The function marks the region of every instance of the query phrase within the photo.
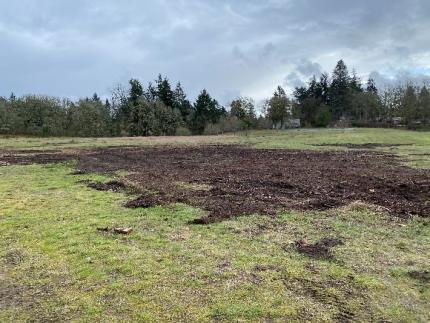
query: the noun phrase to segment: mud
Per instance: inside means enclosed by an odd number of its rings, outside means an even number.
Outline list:
[[[355,201],[359,201],[384,207],[391,215],[407,218],[413,215],[430,216],[430,171],[410,168],[401,165],[401,161],[394,155],[367,151],[301,151],[266,149],[256,149],[239,146],[223,145],[212,146],[176,147],[107,148],[77,152],[73,154],[55,153],[36,153],[23,156],[10,154],[0,154],[0,162],[17,163],[44,163],[78,159],[76,168],[83,172],[93,172],[106,173],[124,170],[128,172],[127,181],[134,182],[139,189],[141,197],[127,203],[127,207],[149,207],[179,202],[195,206],[207,211],[207,215],[193,222],[199,224],[207,224],[234,216],[254,214],[275,214],[281,210],[325,210],[345,205]],[[209,188],[204,190],[190,189],[200,186]]]

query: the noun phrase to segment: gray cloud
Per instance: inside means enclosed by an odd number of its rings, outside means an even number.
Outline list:
[[[291,88],[300,87],[305,85],[307,81],[313,77],[317,77],[322,74],[322,70],[320,64],[304,59],[302,59],[294,65],[294,70],[285,77],[283,85],[291,89]]]
[[[283,84],[284,86],[292,88],[305,86],[306,83],[303,81],[303,77],[297,73],[295,72],[290,72],[286,77]]]
[[[369,75],[375,82],[378,88],[383,89],[398,86],[403,86],[408,84],[412,84],[418,86],[424,85],[429,86],[430,84],[430,74],[428,73],[426,74],[418,71],[412,72],[408,70],[401,69],[394,74],[389,75],[383,74],[377,71],[372,71]]]
[[[307,77],[316,75],[321,74],[321,66],[317,63],[315,63],[305,59],[303,59],[297,66],[296,68],[298,72],[300,72],[303,76],[307,76]]]
[[[366,0],[354,2],[338,0],[311,0],[305,1],[279,0],[259,1],[255,0],[221,1],[205,0],[153,1],[73,0],[29,0],[13,1],[0,0],[0,95],[8,95],[13,89],[18,95],[28,92],[76,97],[88,95],[96,91],[105,96],[114,84],[135,76],[146,83],[160,73],[166,74],[174,81],[180,80],[192,97],[205,87],[222,102],[236,93],[261,99],[270,94],[279,83],[291,88],[304,83],[313,75],[324,71],[331,72],[338,58],[344,58],[350,69],[355,68],[360,77],[366,78],[373,70],[390,79],[404,71],[403,77],[415,78],[430,75],[430,55],[428,30],[430,30],[430,2],[426,0]]]

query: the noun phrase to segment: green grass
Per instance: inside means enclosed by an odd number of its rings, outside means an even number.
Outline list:
[[[430,219],[416,218],[406,221],[393,220],[376,207],[358,203],[325,212],[283,212],[276,217],[252,216],[238,218],[207,226],[189,225],[189,221],[202,215],[202,211],[181,204],[147,209],[127,209],[122,206],[131,197],[120,193],[94,191],[77,182],[84,179],[106,181],[111,179],[104,175],[68,175],[73,169],[73,163],[48,165],[6,166],[0,168],[0,322],[41,321],[136,321],[147,322],[170,321],[328,321],[351,318],[356,321],[424,322],[430,320],[430,282],[425,274],[420,278],[410,273],[430,271]],[[84,139],[76,138],[33,139],[23,138],[0,138],[0,149],[67,149],[122,145],[221,143],[249,144],[261,148],[320,149],[344,149],[340,147],[316,147],[315,144],[361,143],[408,144],[412,145],[377,149],[400,154],[415,167],[430,167],[430,133],[399,130],[354,129],[350,130],[321,130],[263,131],[234,135],[210,137],[135,138]],[[300,240],[315,242],[324,237],[334,237],[342,240],[345,244],[333,248],[333,259],[314,259],[295,251],[294,242]],[[133,227],[133,233],[125,236],[99,232],[96,227]],[[199,187],[183,189],[205,189]]]
[[[402,321],[428,321],[430,317],[430,282],[414,279],[407,274],[411,271],[422,271],[430,268],[430,220],[416,219],[406,222],[396,222],[371,207],[359,204],[328,212],[310,213],[286,212],[275,218],[259,216],[243,217],[208,226],[188,225],[188,221],[201,215],[201,211],[182,205],[132,210],[121,207],[129,197],[122,194],[92,190],[76,182],[81,179],[108,180],[102,175],[70,176],[71,165],[50,165],[10,166],[0,168],[0,229],[1,241],[0,289],[3,295],[0,301],[0,321],[9,322],[37,320],[114,321],[204,321],[303,320],[332,321],[341,313],[352,313],[357,321],[383,320]],[[338,237],[346,244],[334,248],[334,260],[316,260],[300,254],[293,248],[293,242],[302,239],[312,242],[323,237]],[[134,230],[132,234],[124,236],[98,232],[96,227],[131,226]]]

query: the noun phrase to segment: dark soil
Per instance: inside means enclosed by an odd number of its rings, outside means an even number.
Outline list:
[[[126,187],[125,184],[119,181],[117,181],[113,180],[115,181],[110,181],[106,183],[98,182],[91,182],[86,185],[89,187],[95,189],[99,191],[113,191],[117,192],[125,190]]]
[[[339,245],[343,245],[343,242],[341,240],[332,238],[324,238],[319,241],[313,244],[309,244],[302,240],[296,242],[295,247],[298,252],[306,255],[313,258],[320,259],[332,259],[331,248]]]
[[[316,144],[312,146],[321,147],[342,147],[352,149],[365,149],[386,148],[391,148],[403,146],[409,146],[413,144],[387,144],[375,143],[355,144],[350,143],[342,144],[338,144],[334,143],[336,144]]]
[[[77,169],[84,172],[114,172],[120,170],[125,170],[130,173],[126,178],[138,185],[142,197],[127,203],[128,207],[149,207],[179,202],[202,208],[208,212],[206,216],[195,221],[195,223],[206,224],[234,216],[254,214],[274,214],[282,209],[313,210],[324,210],[345,205],[358,200],[383,207],[393,215],[406,218],[412,215],[430,216],[430,171],[409,168],[401,165],[397,157],[387,154],[365,151],[298,151],[275,149],[256,149],[237,146],[215,146],[179,147],[106,148],[77,153],[78,159]],[[0,154],[0,162],[5,161],[12,163],[53,162],[74,159],[77,155],[60,153],[56,154],[39,153],[23,156],[4,155]],[[194,185],[196,189],[187,188]]]
[[[169,199],[168,198],[157,195],[151,194],[142,194],[139,198],[130,201],[125,204],[126,207],[131,208],[148,208],[156,206],[161,204],[165,204]],[[173,203],[173,198],[172,201]]]
[[[66,161],[71,160],[77,157],[77,153],[65,153],[61,151],[57,150],[44,151],[36,150],[15,150],[1,151],[0,149],[0,166],[4,165],[15,164],[19,164],[24,165],[36,163],[41,164],[45,164],[62,162]]]
[[[420,281],[423,283],[430,283],[430,271],[426,270],[422,270],[424,271],[412,271],[408,272],[408,276],[412,278]]]

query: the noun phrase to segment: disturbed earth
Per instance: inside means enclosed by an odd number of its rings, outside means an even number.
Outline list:
[[[51,163],[77,159],[75,175],[91,172],[109,173],[121,170],[127,171],[126,182],[133,183],[133,193],[137,193],[139,197],[126,203],[127,207],[149,207],[179,202],[188,204],[207,211],[206,215],[193,222],[197,224],[207,224],[234,216],[254,214],[274,214],[281,210],[324,210],[345,205],[355,201],[361,201],[381,207],[393,216],[408,217],[412,215],[430,216],[430,171],[402,166],[398,157],[389,154],[366,151],[299,151],[275,149],[257,149],[240,146],[222,145],[213,146],[175,147],[164,146],[137,148],[109,148],[72,152],[0,151],[0,165],[40,163]],[[99,190],[126,190],[125,184],[119,182],[90,183],[89,186]]]

